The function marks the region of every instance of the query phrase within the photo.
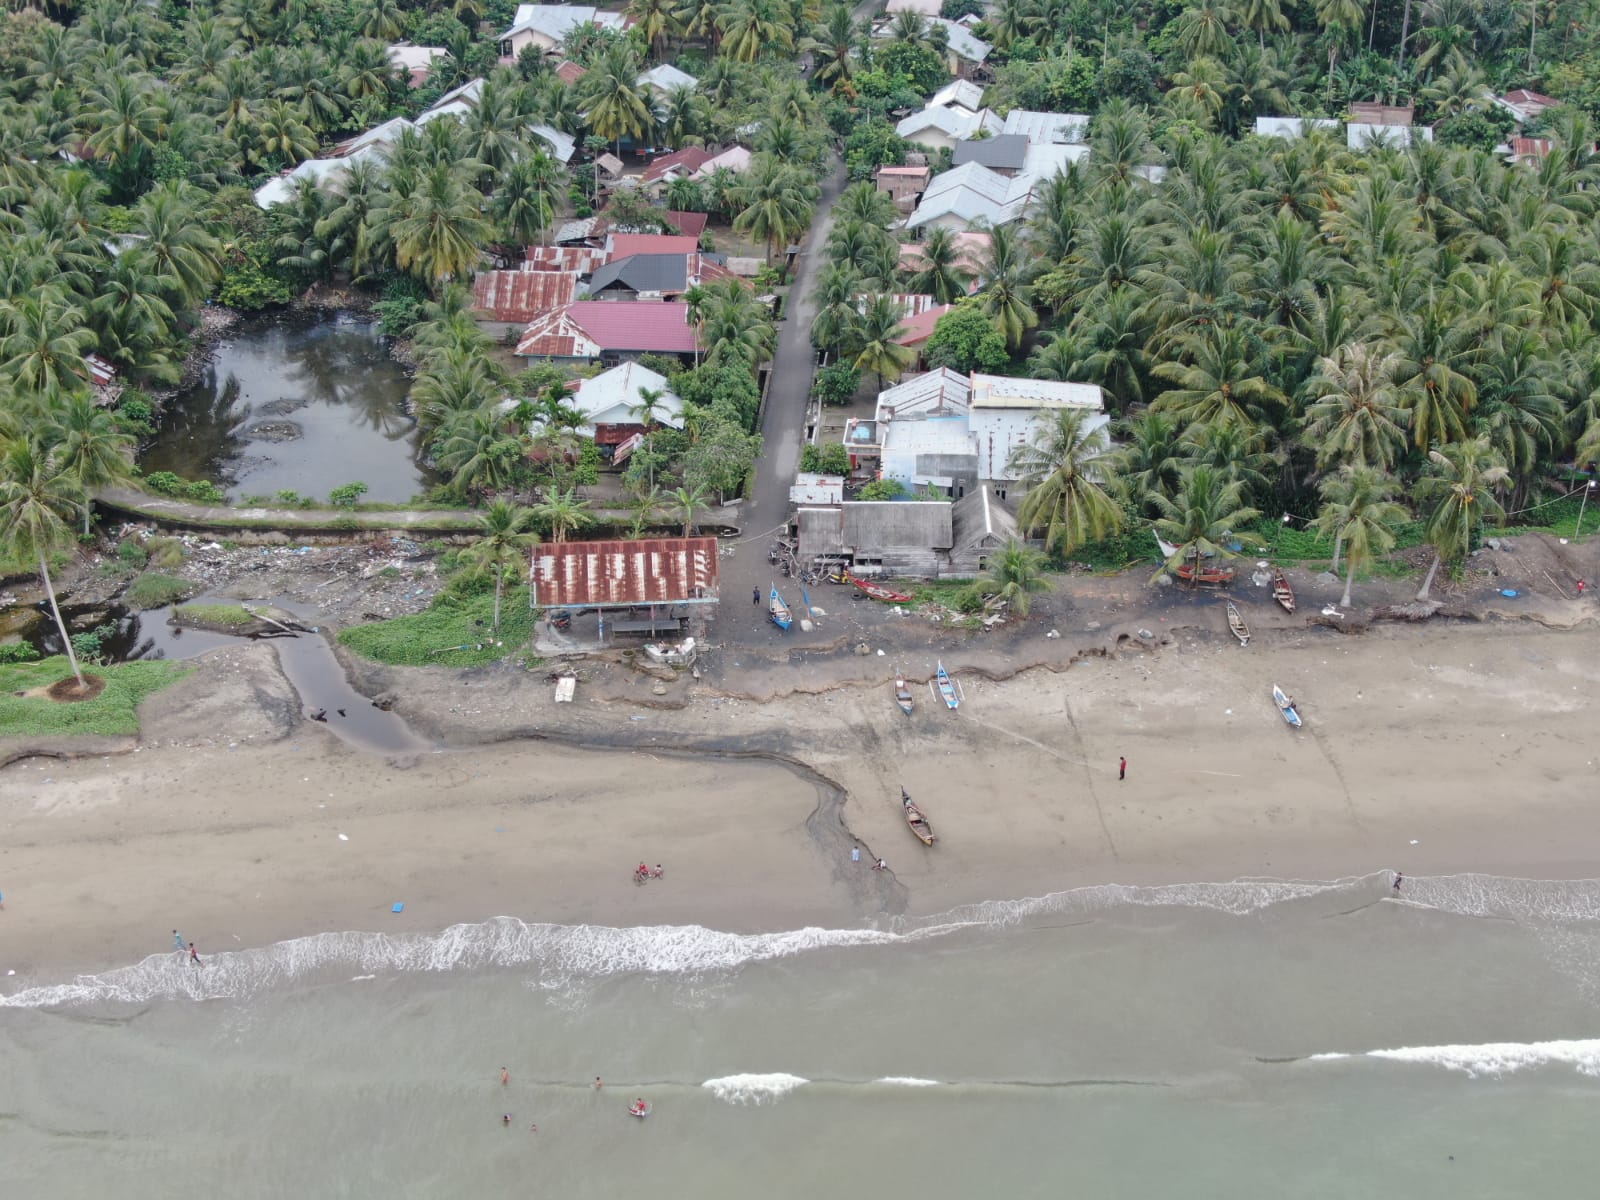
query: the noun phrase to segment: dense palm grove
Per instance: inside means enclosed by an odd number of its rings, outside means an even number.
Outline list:
[[[863,182],[844,193],[816,280],[816,343],[839,360],[818,381],[833,396],[909,368],[889,292],[920,291],[960,304],[928,344],[934,362],[1102,383],[1118,416],[1116,451],[1073,427],[1040,430],[1023,519],[1060,551],[1146,521],[1183,546],[1208,550],[1254,514],[1287,511],[1321,528],[1353,567],[1384,551],[1404,507],[1424,518],[1445,562],[1458,557],[1485,516],[1523,511],[1551,495],[1560,463],[1587,463],[1600,448],[1598,160],[1589,116],[1600,104],[1592,14],[1575,0],[1520,6],[1494,0],[1112,3],[1107,0],[998,0],[974,29],[994,44],[989,104],[1092,113],[1090,158],[1045,185],[1027,222],[996,231],[974,280],[949,235],[934,230],[904,266],[892,206]],[[206,302],[251,309],[283,305],[315,282],[350,283],[373,298],[387,330],[413,336],[420,366],[413,402],[454,498],[476,502],[542,485],[544,530],[555,537],[581,527],[584,470],[559,370],[509,375],[467,313],[467,278],[601,203],[592,158],[608,147],[750,143],[751,169],[668,186],[666,205],[707,213],[772,252],[807,230],[836,151],[854,180],[908,156],[892,122],[947,81],[945,27],[904,14],[876,39],[852,6],[799,0],[631,0],[628,33],[579,25],[562,49],[587,72],[568,85],[534,49],[502,67],[494,40],[514,5],[460,0],[448,8],[379,0],[224,0],[219,4],[100,0],[5,13],[0,65],[0,353],[8,542],[28,558],[85,519],[88,490],[129,473],[124,446],[155,418],[143,393],[177,380]],[[626,475],[644,521],[675,489],[679,508],[738,491],[756,455],[754,373],[774,352],[773,325],[747,290],[729,285],[690,296],[704,360],[672,381],[691,417],[686,431],[656,430]],[[269,177],[393,116],[414,116],[470,78],[486,80],[467,116],[406,130],[390,152],[264,213],[251,195]],[[1326,133],[1283,142],[1247,137],[1257,114],[1328,116],[1365,99],[1414,102],[1439,142],[1356,153]],[[1553,140],[1535,166],[1508,166],[1493,149],[1512,128],[1485,89],[1536,85],[1565,103],[1528,132]],[[418,89],[387,61],[385,44],[400,37],[451,51]],[[86,401],[91,353],[116,367],[125,391],[113,413]],[[676,61],[699,83],[656,95],[637,80],[651,61]],[[533,122],[577,137],[584,153],[570,170],[552,159]],[[650,207],[630,196],[611,210],[619,227],[649,228]],[[945,17],[981,11],[975,0],[947,0]]]

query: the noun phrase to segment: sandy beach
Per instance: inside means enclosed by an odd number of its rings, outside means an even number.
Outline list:
[[[581,685],[578,704],[556,706],[544,678],[505,667],[473,672],[370,670],[363,688],[397,688],[411,727],[449,748],[391,761],[349,748],[327,728],[303,720],[269,643],[211,652],[189,680],[147,701],[141,744],[87,759],[23,758],[0,770],[0,876],[6,985],[123,963],[169,948],[175,926],[205,954],[332,929],[429,930],[503,914],[531,921],[608,924],[693,923],[739,931],[841,925],[1104,883],[1183,882],[1257,876],[1328,879],[1391,867],[1419,876],[1471,871],[1544,878],[1594,876],[1600,835],[1589,815],[1594,777],[1592,631],[1496,622],[1377,628],[1361,637],[1285,627],[1243,649],[1204,626],[1178,627],[1154,650],[1134,645],[993,680],[994,656],[943,649],[966,697],[958,713],[936,706],[924,686],[911,719],[894,708],[885,659],[842,657],[832,678],[797,660],[748,665],[773,698],[759,703],[704,684],[662,707],[636,679],[610,676]],[[925,808],[941,840],[928,851],[905,830],[898,801],[901,785]],[[1276,681],[1299,699],[1308,726],[1289,731],[1269,698]],[[639,887],[629,873],[640,858],[665,866],[667,878]],[[909,677],[932,667],[901,653]]]

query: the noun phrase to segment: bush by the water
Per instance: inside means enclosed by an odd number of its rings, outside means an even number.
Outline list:
[[[148,489],[167,496],[203,503],[221,503],[225,501],[225,495],[217,485],[209,481],[192,481],[186,480],[169,471],[157,471],[145,477],[144,482]]]
[[[171,576],[148,570],[136,578],[123,595],[123,599],[127,606],[135,610],[145,610],[159,608],[186,598],[192,592],[192,585],[187,581]]]
[[[492,645],[493,589],[465,596],[453,591],[441,595],[426,612],[343,629],[338,642],[361,655],[389,665],[438,665],[456,667],[483,665],[499,660],[528,642],[533,635],[534,618],[528,607],[529,594],[527,587],[505,588],[502,600],[500,645]]]
[[[210,605],[182,605],[174,610],[174,616],[199,624],[242,627],[254,624],[258,619],[238,604],[212,604]]]
[[[79,734],[122,735],[138,733],[137,706],[144,698],[183,677],[190,669],[178,663],[164,660],[134,662],[94,668],[94,673],[105,680],[105,689],[93,699],[80,702],[57,702],[45,696],[20,696],[15,693],[43,689],[71,675],[71,665],[63,655],[34,662],[0,664],[0,729],[5,736],[26,737]]]

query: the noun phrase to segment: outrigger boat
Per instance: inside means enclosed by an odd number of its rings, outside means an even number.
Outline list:
[[[907,687],[903,675],[898,672],[895,681],[895,698],[900,709],[908,716],[912,714],[914,703],[912,694]]]
[[[782,630],[788,631],[792,624],[792,613],[789,607],[774,585],[770,585],[769,608],[769,619]]]
[[[1227,617],[1230,629],[1242,646],[1247,646],[1251,636],[1248,626],[1234,602],[1230,601],[1227,604]]]
[[[1198,556],[1194,556],[1174,565],[1172,561],[1181,547],[1166,542],[1157,535],[1154,535],[1167,570],[1180,580],[1193,586],[1225,588],[1231,584],[1235,576],[1235,568],[1207,564]]]
[[[1285,574],[1281,568],[1274,567],[1272,574],[1272,596],[1288,613],[1294,613],[1296,606],[1295,596]]]
[[[1294,701],[1284,693],[1280,687],[1273,685],[1273,697],[1286,722],[1292,727],[1298,729],[1302,727],[1303,722],[1296,708]]]
[[[959,697],[951,678],[940,660],[937,665],[937,686],[940,694],[949,709],[954,710],[958,708],[959,702]]]
[[[902,786],[902,801],[904,814],[912,832],[924,845],[933,846],[936,838],[925,816]]]
[[[896,591],[883,585],[860,579],[852,576],[849,580],[854,586],[871,598],[892,603],[906,603],[913,599],[911,594]]]

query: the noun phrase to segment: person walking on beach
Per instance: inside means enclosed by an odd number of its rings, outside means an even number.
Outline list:
[[[760,603],[760,593],[759,588],[753,588],[752,596],[753,604],[758,606]]]
[[[501,1072],[501,1082],[503,1086],[507,1086],[509,1083],[509,1072],[507,1068],[503,1066]]]
[[[1399,895],[1401,891],[1404,878],[1403,873],[1396,871],[1392,885],[1392,889],[1395,895]]]
[[[603,1086],[601,1077],[597,1075],[594,1082],[594,1090],[601,1090]]]
[[[198,955],[195,944],[191,940],[187,947],[190,961],[194,966],[199,967],[203,965],[201,960]]]
[[[1119,757],[1119,781],[1124,780],[1126,776],[1127,762],[1126,757]]]
[[[173,930],[174,946],[175,950],[181,955],[186,951],[186,943],[180,932],[175,929]]]

